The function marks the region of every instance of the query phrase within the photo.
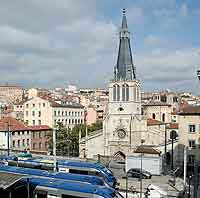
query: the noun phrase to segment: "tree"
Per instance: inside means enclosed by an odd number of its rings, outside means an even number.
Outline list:
[[[84,124],[75,125],[72,130],[68,127],[64,127],[62,123],[57,123],[56,134],[56,149],[57,155],[78,156],[79,154],[79,132],[81,132],[81,137],[85,137],[86,133],[86,125]],[[88,134],[92,132],[97,130],[102,129],[102,122],[99,121],[87,127],[88,129]],[[53,148],[53,144],[52,137],[51,135],[48,139],[49,145],[49,149],[52,153]]]

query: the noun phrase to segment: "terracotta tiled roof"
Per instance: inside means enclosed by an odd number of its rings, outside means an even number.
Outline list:
[[[28,127],[23,123],[19,121],[14,118],[10,117],[5,117],[1,119],[0,122],[0,131],[8,131],[8,126],[10,126],[10,131],[27,131],[28,129]]]
[[[51,105],[53,107],[67,107],[71,108],[69,107],[74,108],[84,108],[84,106],[83,106],[78,103],[72,102],[69,104],[61,104],[57,103],[54,99],[48,96],[43,97],[45,96],[40,96],[40,98],[41,98],[48,101]]]
[[[148,118],[147,120],[147,124],[148,126],[155,125],[164,125],[165,123],[158,120],[152,119],[153,118]]]
[[[35,131],[48,130],[49,130],[53,129],[46,125],[36,125],[34,126],[29,126],[29,128],[31,131]]]
[[[200,106],[188,106],[186,107],[181,110],[180,109],[179,115],[200,115]]]
[[[155,101],[151,101],[145,104],[142,105],[144,106],[171,106],[171,105],[163,102]]]
[[[50,127],[46,125],[42,125],[28,126],[24,124],[25,123],[19,121],[14,118],[10,117],[5,117],[0,120],[0,132],[8,131],[8,126],[10,130],[10,131],[14,132],[15,131],[36,131],[47,130],[51,130],[51,128]]]
[[[177,123],[171,123],[165,128],[170,129],[178,129],[179,128],[179,124]]]

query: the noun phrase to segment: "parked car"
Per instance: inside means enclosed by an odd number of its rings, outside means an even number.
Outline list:
[[[138,168],[132,168],[127,172],[127,176],[129,177],[140,178],[141,173],[142,174],[142,178],[145,179],[151,179],[152,175],[150,172],[144,170],[140,171],[142,170]]]

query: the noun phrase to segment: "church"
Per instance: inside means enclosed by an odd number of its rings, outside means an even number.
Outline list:
[[[126,155],[133,153],[135,148],[143,143],[146,145],[157,145],[164,142],[164,133],[165,127],[164,123],[152,119],[148,119],[142,114],[141,99],[141,84],[137,78],[131,49],[130,34],[127,21],[125,8],[123,9],[122,24],[119,33],[119,48],[116,66],[114,68],[114,74],[112,80],[108,83],[109,93],[109,101],[107,107],[106,114],[103,123],[103,129],[91,133],[85,137],[79,139],[79,145],[80,157],[94,158],[98,155],[108,156],[116,158],[119,157],[125,158]]]

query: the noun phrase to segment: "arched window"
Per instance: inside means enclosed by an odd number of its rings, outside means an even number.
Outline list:
[[[136,101],[139,102],[141,97],[140,94],[140,87],[138,86],[136,86]]]
[[[113,88],[113,101],[116,101],[117,99],[117,85],[114,85]]]
[[[126,97],[125,99],[126,95],[126,89],[125,85],[122,85],[122,101],[126,101]]]
[[[165,122],[165,113],[163,113],[162,116],[162,121]]]
[[[152,114],[152,119],[155,119],[156,117],[155,113]]]
[[[117,101],[120,101],[120,87],[121,86],[117,85]]]
[[[133,100],[136,101],[136,87],[134,85],[133,90]]]
[[[129,102],[129,87],[126,83],[125,91],[126,93],[126,97],[125,97],[127,102],[128,100]]]

